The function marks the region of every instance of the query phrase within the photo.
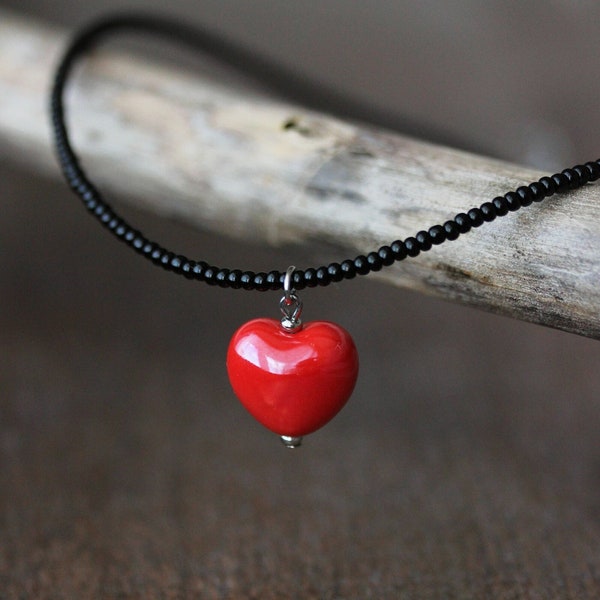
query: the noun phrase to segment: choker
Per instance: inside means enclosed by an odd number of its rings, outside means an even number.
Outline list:
[[[116,213],[86,174],[72,146],[65,120],[64,92],[75,65],[94,44],[115,33],[143,33],[161,37],[196,48],[274,88],[282,89],[282,81],[286,82],[286,93],[301,99],[306,88],[277,65],[211,33],[163,18],[138,15],[116,15],[93,23],[76,34],[67,46],[55,72],[50,107],[55,148],[66,182],[92,216],[116,238],[156,265],[194,281],[235,290],[283,291],[279,303],[280,319],[257,318],[242,325],[233,335],[227,352],[226,367],[233,391],[248,411],[261,423],[279,436],[287,448],[299,447],[303,437],[322,427],[340,411],[351,395],[357,379],[359,366],[358,353],[350,334],[338,325],[327,321],[301,322],[302,302],[298,293],[306,288],[328,285],[366,275],[429,250],[434,246],[453,240],[484,224],[554,195],[581,187],[600,178],[600,159],[575,166],[520,187],[462,212],[442,224],[433,225],[403,240],[396,240],[364,254],[322,266],[257,272],[216,266],[202,260],[192,260],[151,240]]]

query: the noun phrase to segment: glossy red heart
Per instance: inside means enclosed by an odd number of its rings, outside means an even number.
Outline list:
[[[247,410],[261,423],[270,430],[282,436],[299,437],[315,431],[336,415],[349,398],[354,388],[358,372],[358,354],[351,336],[341,327],[331,322],[316,321],[303,325],[299,331],[287,332],[277,320],[263,318],[253,320],[243,325],[232,337],[227,354],[227,369],[233,390]]]

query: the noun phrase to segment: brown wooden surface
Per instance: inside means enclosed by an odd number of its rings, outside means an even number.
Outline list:
[[[600,370],[600,347],[596,342],[442,303],[365,281],[304,294],[307,318],[335,318],[354,333],[362,358],[362,375],[352,402],[331,425],[307,439],[300,451],[289,451],[247,416],[232,397],[225,377],[224,353],[231,331],[247,318],[276,313],[277,295],[243,294],[198,286],[148,266],[101,231],[63,188],[4,167],[0,172],[0,539],[0,599],[15,598],[257,598],[264,599],[461,598],[591,599],[600,597]],[[233,244],[137,216],[145,227],[167,241],[175,240],[195,255],[211,254],[233,262],[242,255],[259,266],[272,261],[272,252]],[[291,250],[280,255],[283,264],[299,257]]]

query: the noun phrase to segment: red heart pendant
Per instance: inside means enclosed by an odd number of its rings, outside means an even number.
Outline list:
[[[227,354],[227,369],[233,390],[247,410],[267,428],[285,438],[297,438],[315,431],[335,416],[347,401],[354,388],[358,372],[358,355],[352,338],[343,328],[331,322],[314,321],[293,332],[286,331],[278,320],[263,318],[253,320],[243,325],[232,337]]]

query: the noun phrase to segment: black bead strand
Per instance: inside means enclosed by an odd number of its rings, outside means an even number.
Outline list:
[[[140,32],[163,37],[204,50],[230,66],[244,65],[246,71],[262,79],[275,88],[285,89],[290,81],[280,70],[274,69],[278,74],[275,78],[266,61],[253,59],[244,49],[225,43],[205,32],[162,18],[131,15],[110,17],[90,25],[73,38],[64,53],[55,73],[50,102],[50,111],[55,150],[66,182],[83,203],[86,209],[111,233],[141,255],[155,264],[189,279],[215,286],[261,291],[282,289],[286,273],[275,269],[267,273],[224,268],[193,260],[164,248],[133,227],[112,209],[84,172],[71,145],[65,117],[64,96],[66,85],[78,60],[94,45],[112,33]],[[518,188],[459,214],[442,225],[435,225],[403,240],[397,240],[374,251],[325,266],[293,271],[293,286],[299,290],[308,287],[321,286],[377,271],[410,257],[415,257],[446,241],[452,241],[485,223],[560,193],[569,191],[600,179],[600,159],[577,165]]]

